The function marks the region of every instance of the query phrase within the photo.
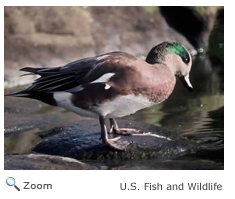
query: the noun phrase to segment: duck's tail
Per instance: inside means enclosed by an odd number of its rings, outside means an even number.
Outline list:
[[[39,71],[46,68],[35,68],[27,67],[23,67],[25,68],[21,68],[20,71],[22,71],[29,72],[33,74],[38,74],[38,70]]]
[[[4,95],[7,96],[20,97],[24,97],[34,99],[36,99],[48,104],[52,105],[53,106],[57,106],[57,104],[53,96],[53,93],[36,93],[28,92],[27,89],[19,92]]]
[[[43,68],[36,68],[24,67],[26,68],[21,68],[20,71],[31,72],[28,74],[21,75],[23,76],[26,75],[34,75],[39,73],[37,72]],[[20,97],[28,97],[31,95],[26,91],[28,90],[24,90],[19,92],[14,93],[6,94],[3,96],[7,96]]]
[[[21,97],[29,97],[30,94],[23,91],[18,92],[14,93],[6,94],[3,96],[8,96]]]
[[[53,97],[53,93],[41,92],[36,92],[29,87],[29,88],[26,89],[15,93],[5,94],[5,96],[22,97],[30,98],[39,100],[45,103],[55,106],[57,105],[55,100]],[[22,71],[28,72],[30,73],[25,75],[40,75],[41,77],[49,75],[51,75],[51,73],[59,70],[60,68],[61,67],[54,68],[50,70],[49,68],[34,68],[26,67],[19,70]]]
[[[44,70],[47,68],[39,68],[23,67],[25,68],[21,68],[20,71],[28,72],[30,73],[26,74],[21,75],[21,76],[30,75],[41,75],[39,71],[40,71],[44,69]],[[3,95],[6,96],[22,97],[31,97],[31,94],[26,90],[28,89],[24,90],[19,92]]]

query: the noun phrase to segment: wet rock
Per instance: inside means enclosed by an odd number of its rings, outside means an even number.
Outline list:
[[[58,124],[66,123],[74,121],[78,121],[81,117],[78,115],[58,107],[53,107],[43,103],[37,100],[32,100],[32,99],[12,97],[6,96],[4,99],[4,132],[8,134],[31,130],[35,130],[39,128],[44,129],[48,129],[53,127],[51,126],[58,126]],[[21,87],[22,88],[17,88],[5,89],[4,94],[12,93],[25,89]]]
[[[224,168],[223,164],[221,163],[216,162],[208,160],[198,159],[194,159],[196,160],[174,160],[156,161],[152,160],[132,162],[126,164],[122,166],[116,167],[113,169],[118,170],[223,170]]]
[[[44,139],[32,150],[39,153],[40,153],[70,157],[77,159],[102,160],[106,160],[110,161],[116,160],[120,161],[144,159],[154,158],[159,160],[173,158],[186,154],[192,153],[197,150],[198,146],[194,143],[181,137],[175,132],[152,125],[137,123],[133,123],[131,124],[123,120],[118,121],[119,126],[126,128],[135,128],[151,134],[144,134],[125,136],[121,136],[120,140],[132,142],[128,147],[126,151],[120,151],[114,150],[101,142],[100,138],[100,134],[98,121],[92,120],[86,120],[57,127],[45,132],[40,132],[39,135]],[[112,133],[110,137],[114,136]]]
[[[29,154],[25,155],[6,155],[4,158],[4,169],[7,170],[91,170],[96,169],[96,167],[86,164],[74,159],[66,157],[54,156],[50,155],[38,154]]]

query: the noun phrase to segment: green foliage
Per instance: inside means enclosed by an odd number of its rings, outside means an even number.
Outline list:
[[[210,36],[209,41],[209,48],[208,53],[209,53],[211,57],[215,58],[220,61],[223,62],[224,62],[224,24],[216,24],[213,29]]]
[[[151,13],[158,13],[159,11],[159,7],[157,6],[143,6],[144,11]]]
[[[215,14],[219,8],[218,6],[186,6],[189,8],[193,10],[203,16],[209,13],[211,13]]]

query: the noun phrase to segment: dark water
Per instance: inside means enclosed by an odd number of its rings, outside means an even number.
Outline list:
[[[201,149],[195,154],[182,157],[178,159],[211,160],[222,163],[224,160],[224,80],[223,65],[213,64],[205,55],[194,59],[193,65],[190,75],[191,82],[194,88],[194,92],[189,92],[183,86],[181,82],[177,82],[176,88],[168,100],[161,104],[140,111],[133,115],[126,117],[126,120],[143,122],[160,126],[178,131],[181,135],[193,140],[201,145]],[[41,140],[35,133],[42,131],[67,123],[73,122],[81,118],[80,117],[61,109],[46,106],[31,100],[28,101],[30,109],[24,105],[26,100],[19,101],[17,106],[9,101],[5,103],[5,154],[20,153],[29,153],[31,148],[35,146]],[[63,118],[65,114],[66,112],[66,120]],[[21,126],[22,122],[25,125]],[[22,103],[22,106],[18,107]],[[28,122],[29,126],[26,125]]]

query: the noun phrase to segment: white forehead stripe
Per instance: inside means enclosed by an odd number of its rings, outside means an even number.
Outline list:
[[[95,83],[104,83],[109,81],[111,77],[115,75],[115,73],[107,73],[105,74],[96,80],[90,83],[90,84]]]

